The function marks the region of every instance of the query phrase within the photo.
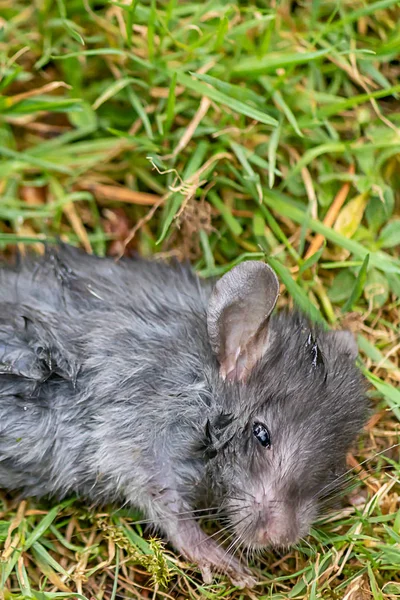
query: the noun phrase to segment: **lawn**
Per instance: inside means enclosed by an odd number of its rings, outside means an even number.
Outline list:
[[[7,599],[91,598],[110,600],[130,598],[224,598],[389,600],[400,597],[400,461],[399,457],[400,381],[400,24],[400,5],[396,0],[210,1],[170,0],[0,0],[0,251],[7,257],[30,246],[42,252],[42,240],[62,239],[96,254],[118,257],[133,250],[144,256],[189,259],[201,276],[216,276],[246,258],[265,259],[275,268],[283,287],[279,305],[297,305],[334,328],[350,328],[358,338],[361,360],[375,412],[348,460],[350,474],[341,507],[315,526],[309,538],[287,553],[269,552],[252,562],[260,582],[252,592],[239,591],[222,578],[205,587],[197,572],[156,539],[150,539],[134,521],[135,511],[111,507],[103,512],[70,498],[63,503],[22,501],[0,491],[0,593]]]

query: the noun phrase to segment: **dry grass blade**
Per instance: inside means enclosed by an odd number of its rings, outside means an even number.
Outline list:
[[[340,211],[347,198],[351,186],[351,182],[345,182],[335,197],[324,218],[323,222],[328,228],[333,226]],[[304,259],[309,258],[319,250],[325,240],[324,236],[320,234],[316,234],[310,244]],[[355,169],[353,163],[348,170],[349,177],[354,176]]]
[[[17,94],[12,96],[8,96],[6,100],[6,106],[12,106],[28,98],[31,98],[43,94],[48,93],[60,88],[71,89],[71,87],[62,81],[54,81],[56,82],[51,82],[41,87]]]
[[[211,104],[211,102],[208,98],[204,97],[201,100],[199,107],[195,115],[192,120],[187,127],[185,131],[178,144],[170,155],[164,156],[165,160],[176,157],[188,144],[192,138],[198,126],[202,121],[208,110]]]
[[[140,205],[143,206],[152,206],[159,203],[162,200],[160,196],[153,194],[131,190],[125,187],[103,184],[94,182],[86,183],[81,181],[80,188],[85,189],[93,193],[94,196],[100,201],[106,201],[127,203]]]

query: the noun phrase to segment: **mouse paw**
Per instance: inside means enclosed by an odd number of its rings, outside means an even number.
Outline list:
[[[213,572],[227,575],[231,581],[233,585],[241,589],[254,587],[257,581],[253,576],[251,570],[245,566],[235,557],[231,555],[227,555],[225,549],[213,544],[209,544],[204,555],[195,557],[197,564],[202,574],[204,583],[208,584],[212,583],[213,577]]]
[[[203,532],[195,522],[189,521],[190,522],[180,523],[179,531],[173,538],[173,542],[186,559],[197,564],[202,574],[203,580],[206,584],[212,583],[213,577],[213,573],[224,574],[230,578],[232,584],[242,589],[253,587],[257,582],[249,568],[245,566],[234,556],[228,553],[225,548],[220,546]]]
[[[213,579],[213,571],[227,575],[233,585],[241,589],[254,587],[257,581],[253,576],[250,570],[241,565],[236,559],[232,561],[217,564],[216,562],[211,563],[207,562],[199,562],[198,566],[201,572],[204,583],[211,584]]]
[[[253,588],[257,583],[257,579],[251,574],[250,570],[246,570],[242,568],[241,571],[229,572],[227,574],[233,585],[241,589],[248,588]]]
[[[251,570],[240,563],[237,559],[232,557],[232,560],[229,560],[227,565],[221,565],[221,570],[226,573],[233,585],[241,589],[246,588],[252,588],[258,582],[253,576]]]
[[[198,566],[200,570],[204,584],[211,584],[213,579],[212,571],[211,566],[210,564],[203,564],[199,563]]]

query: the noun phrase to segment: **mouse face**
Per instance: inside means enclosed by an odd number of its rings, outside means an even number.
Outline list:
[[[210,430],[219,440],[220,449],[215,458],[215,468],[218,472],[217,478],[224,491],[224,507],[231,520],[238,538],[247,546],[255,547],[291,545],[308,533],[310,526],[318,514],[320,502],[337,488],[345,468],[346,453],[366,420],[368,410],[361,377],[352,357],[346,352],[332,333],[319,333],[318,342],[311,332],[307,321],[298,315],[281,315],[271,323],[275,341],[246,382],[239,384],[225,383],[220,397],[225,417],[218,417]]]
[[[209,438],[213,439],[217,452],[209,468],[215,470],[215,477],[222,491],[224,508],[233,526],[238,542],[248,547],[287,547],[306,535],[318,514],[322,500],[338,487],[345,468],[346,454],[366,420],[369,411],[361,375],[355,364],[357,347],[349,332],[327,332],[311,324],[306,317],[298,313],[282,313],[263,322],[264,333],[256,335],[263,340],[250,359],[247,351],[242,358],[236,349],[239,365],[222,369],[222,382],[215,399],[221,413],[209,424]],[[235,336],[244,348],[246,333]],[[232,308],[227,322],[232,325]],[[219,346],[227,346],[225,341]]]

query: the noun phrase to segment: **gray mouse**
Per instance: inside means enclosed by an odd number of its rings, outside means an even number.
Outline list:
[[[238,587],[252,586],[255,581],[246,565],[201,529],[197,517],[202,514],[225,514],[231,529],[233,547],[261,548],[290,546],[304,536],[319,513],[320,500],[336,487],[344,470],[346,453],[366,421],[369,410],[362,376],[356,365],[357,347],[351,332],[326,331],[299,312],[273,311],[279,294],[279,283],[273,270],[263,262],[247,261],[237,265],[216,282],[200,279],[187,267],[137,259],[123,259],[117,263],[111,259],[90,256],[65,244],[48,247],[43,257],[23,259],[13,266],[3,265],[0,270],[0,487],[21,492],[25,496],[62,498],[71,493],[97,503],[126,503],[142,510],[146,516],[187,560],[197,563],[205,582],[211,582],[213,571],[225,572]]]

